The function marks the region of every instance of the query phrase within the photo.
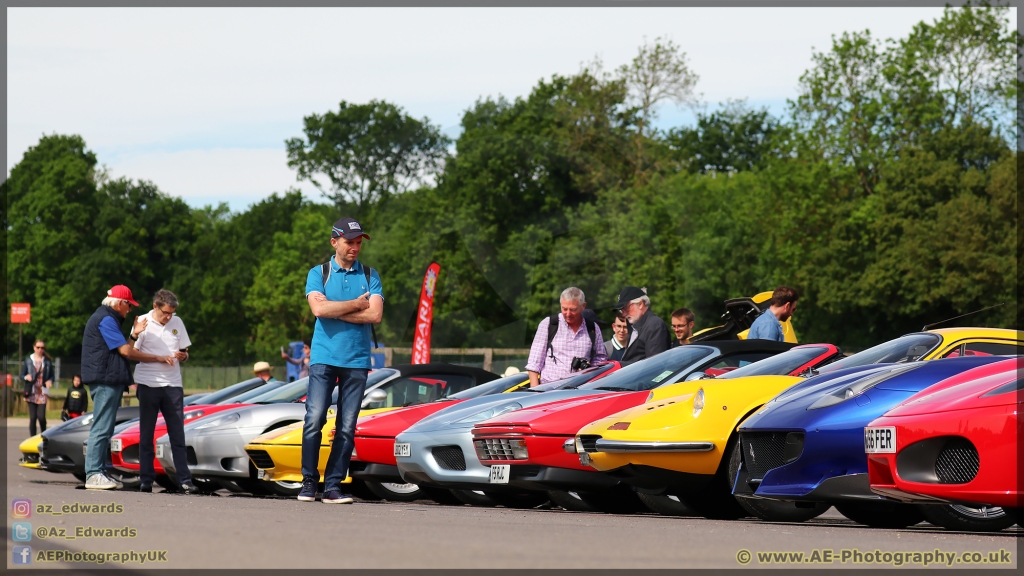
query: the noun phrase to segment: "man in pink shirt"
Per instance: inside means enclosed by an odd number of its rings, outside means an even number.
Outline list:
[[[531,387],[568,377],[572,372],[571,365],[574,357],[585,358],[592,364],[605,361],[606,353],[600,329],[596,327],[596,316],[589,320],[585,318],[586,303],[584,293],[579,288],[569,287],[562,292],[560,298],[561,313],[544,319],[539,323],[526,367],[531,383]],[[557,322],[557,329],[552,332],[551,327],[552,322]]]

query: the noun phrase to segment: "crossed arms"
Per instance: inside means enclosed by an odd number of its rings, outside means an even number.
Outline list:
[[[334,318],[356,324],[378,323],[382,320],[383,306],[383,298],[376,294],[372,295],[368,292],[352,300],[342,301],[329,301],[325,295],[319,292],[310,292],[307,297],[312,313],[319,318]]]

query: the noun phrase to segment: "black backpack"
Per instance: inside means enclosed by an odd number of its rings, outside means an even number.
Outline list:
[[[558,313],[549,317],[549,321],[547,341],[547,350],[550,358],[554,361],[557,362],[553,354],[552,343],[559,326]],[[590,356],[588,360],[592,361],[594,356],[594,350],[596,343],[595,331],[596,329],[594,322],[584,317],[586,328],[591,341]]]
[[[331,270],[330,263],[331,259],[330,259],[321,264],[322,281],[322,285],[326,290],[326,285],[328,281]],[[369,289],[371,276],[373,269],[365,266],[363,266],[364,273],[367,284],[367,288]],[[371,322],[371,332],[373,340],[374,348],[375,349],[379,347],[374,328]]]

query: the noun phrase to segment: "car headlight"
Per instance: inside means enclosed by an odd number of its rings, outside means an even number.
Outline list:
[[[210,421],[211,422],[204,423],[196,427],[196,430],[217,428],[226,426],[236,422],[240,419],[240,413],[234,412],[223,416],[219,417]]]
[[[817,409],[834,405],[858,396],[877,385],[889,379],[919,367],[918,363],[907,366],[901,366],[879,372],[865,378],[857,380],[850,384],[842,386],[836,390],[820,398],[808,407],[808,410]]]
[[[471,415],[457,421],[461,423],[475,423],[490,419],[505,413],[521,409],[524,407],[518,402],[516,402],[496,406],[491,408]]]
[[[703,409],[705,402],[704,391],[701,387],[693,397],[693,417],[695,418],[699,416]]]

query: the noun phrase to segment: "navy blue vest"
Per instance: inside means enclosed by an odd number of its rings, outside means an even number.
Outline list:
[[[123,318],[112,307],[101,305],[88,320],[83,334],[81,375],[83,384],[99,384],[128,385],[132,382],[128,361],[115,349],[109,350],[99,328],[99,323],[105,316],[111,316],[119,326],[123,322]]]

